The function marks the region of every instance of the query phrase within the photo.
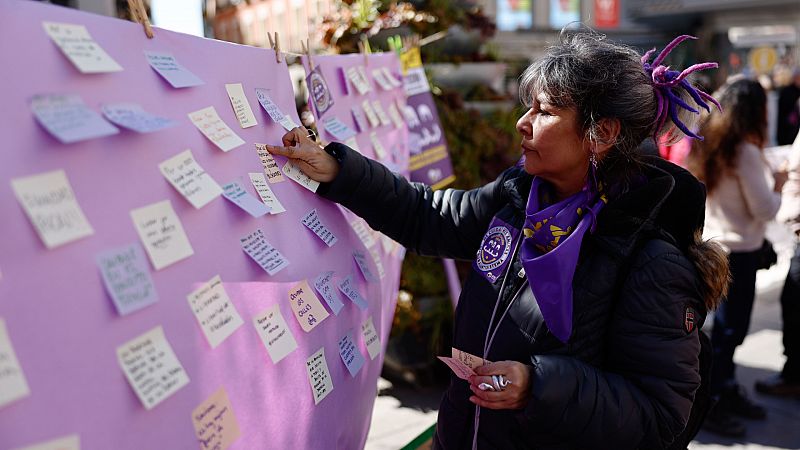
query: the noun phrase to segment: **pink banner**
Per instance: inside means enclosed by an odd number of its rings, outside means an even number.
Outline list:
[[[394,310],[402,249],[380,242],[366,248],[341,210],[288,178],[268,186],[287,211],[254,217],[249,196],[260,198],[248,173],[265,173],[254,143],[278,144],[284,131],[261,107],[254,89],[265,88],[285,123],[298,123],[292,86],[285,62],[277,63],[273,51],[198,38],[157,29],[154,39],[147,39],[140,25],[34,2],[0,0],[5,82],[0,128],[5,140],[0,157],[0,210],[4,212],[0,235],[0,312],[30,392],[11,402],[0,403],[0,448],[16,448],[76,433],[85,449],[199,449],[209,434],[201,420],[210,402],[229,406],[239,430],[234,434],[230,414],[219,420],[230,432],[222,441],[238,449],[277,448],[362,448],[366,439],[383,353],[374,358],[360,330],[371,317],[384,349]],[[97,256],[141,241],[129,212],[161,201],[169,201],[192,248],[158,271],[145,259],[158,300],[122,316],[107,291]],[[66,145],[52,136],[34,118],[30,99],[39,94],[78,94],[88,109],[101,113],[101,105],[134,103],[146,111],[177,123],[146,134],[122,128],[117,132]],[[15,196],[10,180],[63,169],[93,234],[47,249]],[[147,409],[135,392],[118,362],[117,349],[135,338],[159,327],[186,374],[176,390]],[[81,25],[123,70],[112,71],[90,66],[95,73],[81,73],[44,31],[42,21]],[[226,190],[231,202],[209,189],[196,209],[162,173],[158,166],[189,148],[196,163],[222,187],[236,181],[246,192]],[[306,306],[290,301],[289,292],[305,279],[311,287],[318,276],[332,270],[334,286],[351,275],[356,289],[368,302],[364,311],[342,296],[345,305],[336,315],[320,293],[313,292],[318,323],[311,323]],[[242,322],[225,324],[230,334],[212,340],[204,334],[205,321],[194,315],[203,298],[202,285],[217,276]],[[253,319],[277,305],[298,347],[279,358],[268,352]],[[217,148],[187,117],[211,106],[243,144],[229,135],[214,136],[227,151]],[[189,87],[175,88],[149,65],[144,51],[156,53],[162,64],[174,64],[166,53],[202,82],[188,76],[174,81]],[[264,239],[290,262],[287,266],[249,257],[242,247],[245,236],[249,251],[265,251]],[[313,393],[307,366],[322,370],[318,352],[322,348],[333,389],[321,384]],[[353,338],[342,343],[351,357],[355,348],[366,360],[353,377],[340,354],[340,341],[349,334]],[[355,250],[365,257],[371,273],[385,275],[368,283],[352,256]],[[240,84],[253,116],[236,96],[235,86],[226,92],[226,84]],[[300,222],[315,208],[314,231]],[[165,122],[150,118],[138,122],[161,127]],[[323,225],[336,239],[318,237]],[[212,123],[214,118],[207,110],[197,118]],[[286,160],[276,156],[277,165],[282,168]]]

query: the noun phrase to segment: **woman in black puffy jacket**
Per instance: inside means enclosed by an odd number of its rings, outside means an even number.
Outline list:
[[[703,186],[687,172],[665,161],[639,159],[636,149],[645,138],[670,132],[675,139],[692,134],[687,109],[710,108],[715,101],[683,80],[689,71],[717,66],[712,64],[694,66],[682,74],[661,64],[667,53],[689,35],[678,38],[654,59],[590,33],[566,35],[521,76],[520,95],[529,109],[517,122],[524,159],[493,182],[469,191],[449,189],[435,192],[425,185],[412,183],[341,144],[317,145],[299,128],[284,136],[284,147],[270,147],[270,152],[290,158],[310,177],[321,182],[318,193],[349,208],[375,228],[420,254],[474,260],[472,273],[465,282],[456,312],[454,348],[476,357],[475,374],[463,379],[453,376],[440,407],[434,448],[450,449],[482,448],[608,448],[619,449],[684,447],[697,428],[703,409],[694,401],[701,382],[701,323],[725,290],[727,271],[726,258],[716,246],[700,241],[705,194]]]

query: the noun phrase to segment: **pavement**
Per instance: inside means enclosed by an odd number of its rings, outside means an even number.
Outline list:
[[[776,398],[755,393],[753,387],[754,381],[780,371],[785,359],[783,355],[779,296],[793,250],[793,239],[788,229],[773,223],[768,227],[767,236],[773,241],[780,261],[769,270],[759,272],[757,282],[757,294],[749,333],[743,344],[737,350],[734,357],[737,367],[737,378],[753,397],[768,409],[768,418],[763,421],[747,421],[747,436],[739,439],[724,438],[702,430],[688,448],[692,450],[743,450],[800,449],[800,399]],[[436,422],[437,410],[443,387],[418,388],[395,384],[380,378],[370,431],[365,446],[366,450],[394,450],[402,448]],[[710,330],[712,321],[710,316],[703,330]]]

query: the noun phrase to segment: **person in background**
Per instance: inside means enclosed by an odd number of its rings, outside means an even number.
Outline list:
[[[777,145],[790,145],[800,129],[800,68],[796,67],[791,71],[791,76],[787,84],[780,88],[778,95],[777,128]]]
[[[755,382],[755,388],[758,392],[771,395],[800,397],[800,240],[795,245],[795,252],[792,258],[780,299],[782,312],[784,353],[786,358],[782,371],[774,376]],[[778,220],[788,224],[794,233],[796,238],[800,239],[800,133],[798,133],[792,146],[788,169],[788,179],[782,188],[782,203],[777,215]]]
[[[728,250],[731,276],[727,300],[715,311],[712,335],[713,353],[711,391],[719,400],[707,417],[704,426],[710,431],[729,436],[743,436],[746,430],[744,424],[735,418],[764,419],[767,413],[763,407],[751,401],[735,378],[734,351],[743,341],[748,331],[755,293],[755,279],[765,238],[766,223],[775,217],[781,202],[780,191],[786,174],[774,179],[763,153],[767,130],[766,92],[758,82],[747,79],[738,79],[722,87],[716,96],[722,106],[722,114],[707,115],[701,123],[700,131],[705,140],[694,142],[689,158],[689,169],[705,184],[708,191],[704,237],[712,238]]]
[[[662,63],[670,50],[691,36],[680,36],[653,59],[654,49],[643,56],[594,33],[567,33],[521,76],[520,93],[527,110],[517,123],[524,159],[490,184],[468,191],[453,189],[434,191],[428,186],[411,182],[338,142],[321,147],[300,127],[284,135],[282,147],[267,147],[274,154],[288,157],[320,185],[317,192],[363,217],[371,226],[419,254],[473,260],[473,269],[464,285],[455,315],[453,347],[487,361],[465,380],[453,375],[440,405],[434,449],[548,449],[583,448],[646,449],[685,448],[705,414],[702,391],[704,335],[698,330],[708,310],[714,308],[726,286],[727,264],[722,248],[701,240],[705,194],[702,184],[686,171],[659,158],[640,160],[636,150],[647,136],[659,136],[677,126],[691,136],[692,114],[679,113],[691,102],[708,110],[716,101],[683,80],[688,73],[717,66],[713,63],[699,64],[679,73]]]

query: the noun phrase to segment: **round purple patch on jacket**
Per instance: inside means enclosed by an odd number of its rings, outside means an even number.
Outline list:
[[[518,233],[518,230],[512,227],[502,220],[498,218],[494,218],[482,240],[473,267],[490,282],[494,283],[503,272],[510,258],[514,239]]]

